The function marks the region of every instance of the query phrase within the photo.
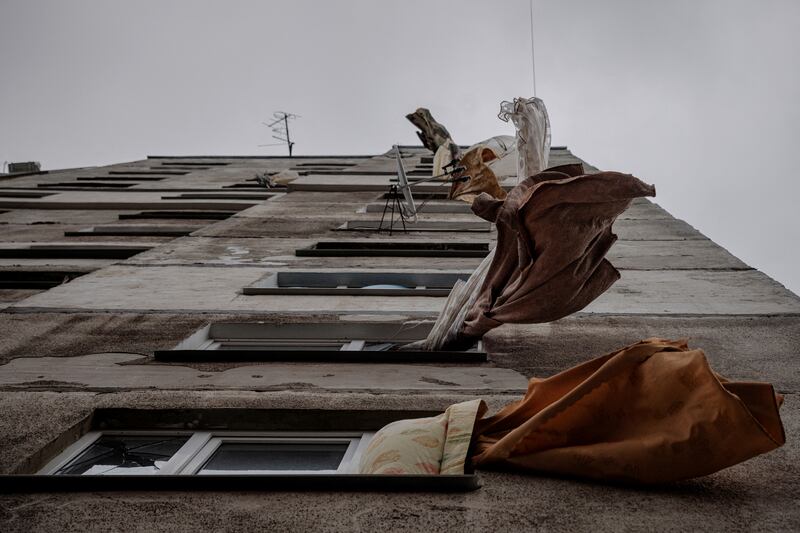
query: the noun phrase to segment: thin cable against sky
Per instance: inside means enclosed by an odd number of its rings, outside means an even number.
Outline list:
[[[537,95],[536,81],[535,60],[534,33],[533,10],[533,0],[529,0],[530,26],[531,52],[532,71],[533,91],[533,96],[536,97]]]

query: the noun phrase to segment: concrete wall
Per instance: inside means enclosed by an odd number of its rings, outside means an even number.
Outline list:
[[[324,240],[494,242],[494,233],[412,233],[397,235],[335,231],[345,220],[375,220],[381,214],[365,210],[388,186],[394,160],[383,155],[347,158],[159,158],[102,167],[5,179],[0,190],[0,249],[50,244],[102,243],[112,245],[138,243],[151,249],[126,259],[0,258],[0,271],[83,268],[87,274],[48,290],[0,289],[0,473],[25,472],[36,467],[58,439],[96,409],[123,407],[140,409],[283,408],[440,410],[454,402],[481,396],[495,409],[523,394],[528,377],[550,375],[590,358],[650,336],[689,337],[691,345],[704,348],[714,368],[729,378],[770,381],[787,397],[782,412],[789,442],[782,449],[705,478],[653,489],[638,489],[546,477],[481,471],[482,488],[472,493],[139,493],[13,494],[0,496],[0,527],[4,530],[241,530],[258,529],[326,531],[357,530],[419,531],[506,530],[793,530],[800,529],[797,482],[800,366],[796,359],[800,336],[800,299],[650,201],[637,201],[614,226],[620,238],[608,256],[622,272],[622,280],[582,312],[549,325],[503,325],[484,339],[490,360],[480,365],[416,364],[158,363],[152,352],[170,348],[205,324],[215,322],[391,322],[434,318],[445,300],[434,297],[292,296],[241,295],[241,289],[275,270],[471,271],[480,258],[296,257],[293,250]],[[254,196],[262,190],[226,186],[251,184],[255,173],[293,167],[304,172],[301,189],[264,200],[235,198],[173,199],[184,192]],[[178,238],[153,236],[67,236],[63,233],[95,226],[191,225],[192,233]],[[165,209],[231,211],[228,219],[120,219],[118,215]],[[421,221],[478,221],[466,213],[424,213]],[[343,174],[314,174],[314,163],[348,163]],[[424,167],[422,149],[405,149],[408,168]],[[78,189],[80,183],[133,183],[132,187]],[[554,165],[578,160],[566,150],[553,151]],[[347,192],[327,192],[331,185],[352,189]],[[192,166],[186,162],[226,164]],[[53,193],[37,198],[24,193]]]

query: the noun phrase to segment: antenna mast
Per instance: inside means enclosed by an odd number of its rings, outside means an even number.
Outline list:
[[[273,112],[273,121],[268,123],[263,121],[262,124],[270,128],[273,134],[272,137],[281,142],[277,143],[258,145],[262,147],[267,146],[275,146],[285,144],[287,145],[289,153],[289,157],[292,157],[294,142],[291,141],[289,129],[289,120],[291,119],[302,118],[298,115],[281,111]]]

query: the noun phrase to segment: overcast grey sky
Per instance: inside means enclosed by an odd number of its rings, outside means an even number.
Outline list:
[[[291,128],[298,154],[383,153],[393,142],[417,143],[413,128],[403,117],[418,106],[427,106],[461,144],[500,134],[513,134],[513,127],[496,119],[500,100],[532,95],[528,1],[234,1],[0,0],[0,160],[39,160],[47,168],[97,165],[139,159],[149,154],[280,154],[281,148],[257,148],[271,139],[261,123],[277,108],[303,115]],[[555,143],[568,145],[574,153],[601,168],[629,172],[657,186],[658,202],[752,265],[800,293],[800,216],[796,207],[800,184],[792,158],[800,141],[800,2],[789,0],[612,0],[534,0],[537,87],[549,110]]]

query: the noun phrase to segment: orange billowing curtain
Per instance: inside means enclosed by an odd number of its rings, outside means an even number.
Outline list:
[[[726,381],[711,370],[702,350],[690,350],[685,341],[649,339],[592,360],[546,379],[531,378],[526,395],[521,401],[508,405],[495,415],[477,422],[473,461],[477,467],[499,467],[595,479],[648,483],[660,483],[706,475],[779,447],[786,441],[778,410],[782,399],[768,383]]]

